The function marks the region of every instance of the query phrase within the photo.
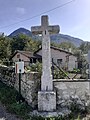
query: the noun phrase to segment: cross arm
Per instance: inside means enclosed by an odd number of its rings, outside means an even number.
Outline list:
[[[38,34],[42,34],[43,31],[47,29],[50,35],[51,34],[58,34],[60,30],[60,29],[59,25],[56,25],[52,26],[45,26],[47,27],[41,26],[35,26],[31,27],[31,32],[36,35]]]
[[[58,34],[60,30],[60,29],[59,25],[56,25],[52,26],[48,26],[48,30],[49,34]]]
[[[32,26],[31,29],[32,34],[38,35],[36,34],[42,34],[42,30],[41,26]]]

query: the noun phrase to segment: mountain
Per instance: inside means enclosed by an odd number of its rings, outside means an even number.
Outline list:
[[[84,43],[84,41],[78,38],[72,37],[68,35],[60,34],[54,34],[56,35],[51,35],[50,37],[52,42],[54,42],[58,44],[60,44],[62,42],[69,42],[73,43],[76,47],[79,47],[80,46],[83,41]],[[28,30],[24,28],[20,28],[16,30],[9,35],[9,37],[13,37],[19,35],[20,34],[24,34],[29,36],[33,38],[32,39],[36,40],[38,40],[36,39],[41,40],[41,36],[37,35],[37,36],[32,35],[32,33]]]
[[[24,34],[29,36],[32,37],[32,33],[28,30],[24,28],[20,28],[12,32],[9,36],[9,37],[13,37],[19,35],[20,34]]]
[[[62,42],[69,42],[73,43],[76,47],[79,47],[80,46],[83,41],[84,43],[84,41],[78,38],[72,37],[68,35],[61,34],[57,34],[55,35],[51,35],[51,41],[52,41],[58,44]]]

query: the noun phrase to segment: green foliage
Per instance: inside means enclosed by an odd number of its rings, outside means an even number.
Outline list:
[[[77,50],[77,52],[76,50],[74,54],[77,56],[78,61],[85,61],[85,58],[82,51],[80,50]]]
[[[35,63],[34,63],[29,67],[26,68],[26,69],[31,71],[38,72],[39,77],[41,78],[42,70],[42,63],[38,62]],[[67,73],[65,73],[59,70],[58,68],[54,67],[53,71],[53,75],[54,79],[64,79],[65,78]]]
[[[58,47],[58,44],[54,43],[56,42],[51,42],[51,46]]]
[[[16,50],[24,50],[24,48],[28,38],[26,35],[21,34],[19,35],[14,37],[11,43],[11,47],[12,53]]]
[[[37,50],[41,44],[41,41],[35,41],[33,40],[29,37],[23,34],[19,34],[19,35],[12,38],[6,37],[8,36],[1,35],[0,38],[0,57],[1,63],[6,64],[8,63],[10,57],[15,51],[16,50],[23,50],[21,51],[25,50],[33,52]]]
[[[80,45],[79,49],[85,54],[89,52],[87,51],[90,50],[90,43],[88,42],[84,42]]]
[[[15,90],[11,87],[11,88],[0,82],[0,101],[7,106],[8,105],[13,103],[17,101],[16,100],[17,91]]]
[[[1,60],[5,59],[9,57],[11,53],[11,47],[10,43],[11,41],[8,37],[2,36],[0,36],[0,58]]]
[[[31,67],[31,71],[42,72],[42,63],[38,62],[34,63],[29,67]]]
[[[40,79],[42,72],[42,63],[38,62],[31,64],[31,66],[26,68],[26,69],[31,71],[38,72],[38,76]]]
[[[79,114],[77,120],[80,120],[80,117]]]
[[[68,117],[64,117],[60,116],[56,117],[49,117],[45,118],[40,116],[34,116],[32,117],[31,117],[27,120],[68,120]],[[70,120],[70,119],[69,118],[69,120]]]
[[[54,80],[55,79],[64,79],[66,76],[64,73],[57,68],[54,68],[53,73]]]
[[[74,50],[78,49],[74,46],[75,45],[70,42],[62,42],[62,43],[58,45],[58,47],[66,50],[67,48],[68,52],[71,47],[72,51],[76,51]]]
[[[26,71],[29,71],[38,72],[39,79],[40,77],[41,79],[42,69],[42,63],[38,62],[34,63],[29,67],[29,66],[26,67]],[[67,73],[65,71],[65,73],[59,70],[58,68],[54,67],[52,72],[54,79],[64,79],[65,78]]]
[[[41,43],[40,41],[35,41],[30,38],[30,37],[23,34],[19,34],[18,36],[14,37],[11,43],[12,54],[15,50],[21,50],[32,51],[32,52],[36,51]]]
[[[20,104],[16,102],[16,103],[11,104],[10,109],[9,107],[9,111],[12,111],[16,114],[22,117],[23,118],[29,118],[28,114],[31,110],[30,106],[28,106],[28,105],[24,103],[20,103]]]
[[[78,115],[77,119],[74,117],[76,116],[72,117],[72,115],[70,116],[66,116],[62,117],[64,116],[52,117],[44,118],[40,116],[37,117],[37,116],[30,117],[28,120],[76,120],[80,120],[80,116]]]
[[[1,82],[0,83],[0,101],[5,105],[9,112],[12,112],[16,114],[26,120],[26,118],[29,118],[28,113],[28,112],[32,110],[33,109],[29,106],[24,102],[25,103],[20,103],[20,104],[17,102],[16,97],[18,96],[18,92],[12,87],[7,86]]]
[[[32,51],[33,52],[37,50],[38,50],[39,46],[41,45],[41,41],[37,41],[33,40],[30,38],[29,38],[26,43],[24,49],[24,50],[28,51]]]

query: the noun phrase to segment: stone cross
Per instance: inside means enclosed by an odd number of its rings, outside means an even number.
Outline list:
[[[48,17],[47,15],[43,16],[41,18],[41,26],[37,26],[31,27],[31,30],[33,34],[42,34],[42,70],[41,85],[41,90],[44,91],[52,91],[53,89],[52,75],[51,72],[51,59],[50,44],[50,35],[48,34],[54,34],[52,33],[56,34],[59,33],[59,26],[57,25],[53,26],[49,26]]]

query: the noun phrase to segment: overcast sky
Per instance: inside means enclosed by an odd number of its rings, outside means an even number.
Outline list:
[[[56,7],[64,4],[73,0],[0,0],[0,32],[4,32],[6,36],[7,35],[9,34],[13,31],[21,27],[23,27],[30,30],[32,25],[33,26],[40,25],[41,16],[39,14],[43,13],[43,12],[47,11]],[[60,29],[60,33],[70,35],[74,37],[77,37],[82,39],[86,41],[90,41],[90,0],[75,0],[72,2],[71,3],[59,8],[52,11],[44,14],[49,16],[49,24],[52,25],[59,25],[61,30]],[[28,18],[33,18],[31,17],[36,16],[39,15],[38,17],[35,17],[32,19],[31,19]],[[19,22],[23,20],[25,20],[26,21],[22,22]],[[14,24],[18,22],[20,23],[16,24]],[[29,19],[27,21],[26,19]]]

